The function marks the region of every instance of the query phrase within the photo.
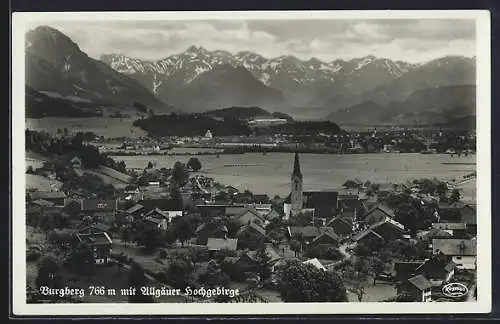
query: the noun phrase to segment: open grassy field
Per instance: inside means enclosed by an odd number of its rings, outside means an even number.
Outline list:
[[[60,189],[62,186],[62,182],[55,180],[51,180],[42,176],[30,174],[26,174],[26,190],[35,189],[42,191],[50,191],[54,189]]]

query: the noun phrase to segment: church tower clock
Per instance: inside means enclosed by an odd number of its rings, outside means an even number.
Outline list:
[[[303,180],[300,165],[298,153],[295,153],[294,165],[293,170],[291,177],[291,216],[296,216],[302,211],[303,205],[303,188],[302,190]]]

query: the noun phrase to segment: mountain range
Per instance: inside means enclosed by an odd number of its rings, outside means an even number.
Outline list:
[[[199,46],[191,46],[181,53],[156,61],[148,61],[117,54],[102,55],[99,60],[89,57],[67,36],[51,27],[41,26],[26,34],[26,84],[31,90],[60,99],[77,98],[104,105],[119,107],[134,107],[137,102],[158,113],[175,112],[202,112],[229,107],[250,107],[257,106],[272,112],[280,112],[304,119],[327,119],[342,123],[380,121],[390,117],[388,121],[404,120],[425,120],[430,118],[427,106],[432,105],[427,98],[420,100],[420,104],[413,104],[411,112],[404,110],[407,103],[420,95],[434,93],[434,102],[439,103],[441,94],[445,96],[451,91],[460,97],[460,93],[450,90],[455,86],[475,86],[475,57],[447,56],[424,63],[416,64],[376,57],[371,55],[351,60],[336,60],[327,62],[314,58],[302,60],[290,55],[268,58],[253,52],[243,51],[234,54],[220,50],[211,51]],[[453,111],[458,104],[444,100],[452,106],[442,107],[443,111]],[[44,96],[37,95],[39,101]]]
[[[462,85],[458,86],[454,86],[431,88],[416,91],[402,101],[393,101],[386,105],[381,104],[372,100],[367,100],[347,108],[334,112],[328,116],[328,119],[343,124],[365,124],[380,125],[384,124],[389,125],[434,125],[439,124],[444,125],[448,122],[454,120],[458,120],[476,115],[476,87],[473,85]]]

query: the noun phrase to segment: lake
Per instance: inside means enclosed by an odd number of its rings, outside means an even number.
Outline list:
[[[346,180],[357,178],[363,181],[380,182],[402,182],[419,178],[430,178],[434,177],[444,180],[451,180],[472,172],[476,170],[475,162],[476,156],[472,155],[459,157],[442,154],[409,154],[388,153],[384,154],[358,154],[344,155],[322,154],[300,154],[301,169],[303,174],[304,190],[319,190],[340,188]],[[202,165],[201,173],[214,179],[222,184],[231,185],[241,190],[249,190],[255,193],[265,193],[271,196],[277,194],[281,196],[287,195],[290,191],[290,177],[292,170],[294,157],[292,153],[269,153],[265,155],[258,153],[248,153],[246,154],[222,154],[218,157],[213,155],[205,155],[197,156]],[[129,168],[145,168],[149,161],[154,162],[158,168],[164,167],[171,168],[176,161],[186,163],[191,156],[112,156],[117,161],[123,160]],[[463,164],[441,164],[443,163],[465,163]]]

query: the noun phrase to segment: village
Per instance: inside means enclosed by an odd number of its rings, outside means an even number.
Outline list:
[[[184,294],[162,296],[106,294],[72,298],[70,302],[275,302],[320,301],[380,302],[385,301],[427,302],[475,300],[476,296],[476,206],[474,201],[465,201],[453,184],[435,179],[419,179],[404,183],[371,183],[357,179],[346,179],[343,187],[329,190],[304,191],[299,153],[291,162],[290,195],[282,197],[243,191],[197,173],[203,166],[195,156],[185,164],[178,162],[170,168],[156,168],[151,162],[141,170],[131,170],[108,160],[102,164],[91,162],[95,158],[84,145],[81,154],[73,149],[79,145],[72,143],[73,147],[56,158],[41,153],[27,152],[27,179],[39,179],[41,184],[26,189],[26,246],[28,302],[69,302],[64,298],[42,296],[40,287],[85,289],[92,285],[118,291],[129,287],[159,289],[232,289],[240,292],[234,296],[213,296],[209,298]],[[455,297],[442,293],[448,283],[459,283],[467,287],[467,294]],[[320,287],[328,282],[336,287],[338,296],[334,297],[324,292],[311,293],[311,287]],[[461,181],[475,181],[475,174],[469,174]],[[294,275],[305,275],[306,280],[298,280]],[[107,177],[115,182],[104,182]]]

